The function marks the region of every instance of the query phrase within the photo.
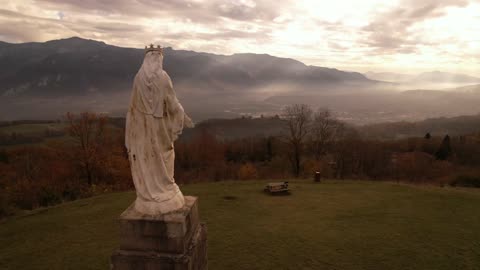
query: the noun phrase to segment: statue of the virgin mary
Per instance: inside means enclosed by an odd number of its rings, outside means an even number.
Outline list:
[[[193,123],[184,111],[175,94],[170,77],[163,69],[163,50],[159,46],[155,49],[152,44],[146,51],[143,63],[135,78],[129,107],[126,119],[126,136],[125,140],[130,162],[132,175],[137,196],[134,206],[135,210],[141,213],[149,215],[157,215],[177,210],[183,207],[185,203],[183,195],[174,180],[174,142],[181,133],[184,127],[193,127]]]

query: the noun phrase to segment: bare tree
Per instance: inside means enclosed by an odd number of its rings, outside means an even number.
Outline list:
[[[101,152],[105,137],[105,133],[106,117],[95,113],[85,112],[77,116],[77,115],[71,113],[67,113],[66,117],[68,125],[67,130],[68,134],[74,138],[78,144],[78,154],[77,158],[87,178],[88,184],[91,185],[94,177],[93,173],[97,164],[100,160]]]
[[[298,177],[300,175],[303,150],[307,135],[309,131],[309,127],[311,120],[313,111],[308,105],[304,104],[296,104],[289,106],[285,107],[283,117],[286,121],[287,127],[286,125],[287,131],[286,140],[290,146],[291,152],[289,156],[290,162],[291,160],[294,175]]]
[[[333,159],[334,165],[333,163],[336,178],[344,178],[347,173],[355,171],[358,166],[359,162],[359,156],[361,151],[360,147],[362,144],[361,138],[356,130],[347,126],[343,123],[339,123],[336,133],[335,137],[335,142],[336,142],[333,146],[332,153]]]
[[[342,128],[342,124],[332,116],[331,112],[327,109],[320,109],[314,114],[311,129],[312,149],[316,160],[319,160],[321,156],[325,154],[330,146],[334,142],[336,137]]]

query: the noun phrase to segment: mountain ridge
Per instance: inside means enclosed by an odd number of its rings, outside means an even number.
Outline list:
[[[9,107],[3,114],[19,113],[25,117],[33,116],[51,118],[62,114],[69,110],[78,111],[91,110],[120,115],[126,111],[133,78],[142,64],[144,53],[143,49],[119,47],[99,41],[74,37],[44,42],[10,43],[0,46],[0,104]],[[328,91],[338,86],[363,85],[372,85],[378,83],[357,72],[347,72],[325,67],[309,66],[295,59],[278,57],[265,54],[256,54],[248,53],[228,55],[222,55],[184,50],[176,50],[168,46],[165,50],[164,68],[170,75],[181,101],[200,116],[207,107],[209,116],[228,115],[225,111],[238,107],[244,108],[276,91]],[[14,104],[31,104],[27,107],[13,106]],[[260,105],[255,105],[257,111],[262,109]],[[233,113],[238,116],[246,110]],[[11,115],[7,115],[4,119],[12,119]],[[198,100],[202,100],[206,103],[199,104]],[[48,106],[48,110],[43,109]]]
[[[466,84],[471,83],[480,83],[480,78],[478,77],[463,74],[447,72],[438,71],[424,72],[417,74],[408,74],[389,72],[374,72],[370,71],[363,74],[368,78],[373,80],[377,80],[396,83],[413,84],[425,83],[429,84],[454,83]]]
[[[368,123],[406,119],[418,120],[427,117],[478,113],[479,92],[472,85],[461,93],[453,95],[423,91],[404,94],[396,90],[427,89],[420,84],[403,85],[372,80],[357,72],[349,72],[331,68],[307,65],[295,59],[278,57],[265,54],[242,53],[229,55],[222,55],[184,50],[176,50],[167,46],[165,52],[164,67],[172,79],[177,95],[186,110],[196,121],[212,118],[233,118],[245,115],[272,115],[281,113],[284,106],[294,103],[306,103],[314,108],[325,107],[339,113],[345,121],[356,123]],[[67,112],[95,111],[113,116],[125,116],[133,80],[143,61],[144,49],[118,47],[98,41],[74,37],[60,40],[13,44],[0,43],[0,120],[43,119],[59,119]]]
[[[125,87],[129,84],[141,64],[143,56],[143,49],[127,48],[110,45],[103,42],[72,37],[72,38],[48,41],[43,43],[34,42],[30,43],[9,44],[0,51],[0,59],[4,65],[0,65],[0,70],[4,75],[0,77],[1,94],[8,96],[30,94],[46,94],[54,88],[69,88],[71,93],[93,89],[104,91],[109,90],[107,84],[119,84]],[[295,59],[277,57],[264,54],[244,54],[220,55],[173,49],[169,47],[165,49],[164,67],[175,82],[191,81],[196,79],[198,84],[213,80],[235,85],[240,80],[250,79],[255,82],[274,81],[295,81],[319,83],[341,83],[347,81],[352,81],[368,83],[373,82],[360,73],[340,71],[336,69],[306,65]],[[52,73],[56,73],[56,83],[48,84]],[[23,81],[14,75],[22,73],[29,78]],[[66,74],[67,80],[73,80],[70,84],[62,79],[62,72]],[[81,72],[80,76],[73,78],[69,72]],[[13,90],[6,93],[5,88]],[[116,77],[109,78],[109,74]],[[20,91],[14,90],[20,87]]]

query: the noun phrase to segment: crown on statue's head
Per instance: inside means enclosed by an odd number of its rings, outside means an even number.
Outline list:
[[[158,44],[156,48],[153,44],[148,45],[150,46],[145,46],[145,54],[147,54],[147,53],[152,51],[156,52],[155,51],[159,52],[163,54],[163,48],[159,46]]]

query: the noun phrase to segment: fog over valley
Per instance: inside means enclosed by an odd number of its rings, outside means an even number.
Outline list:
[[[227,56],[165,48],[164,68],[172,78],[178,97],[197,121],[213,118],[235,118],[241,116],[279,115],[286,104],[303,103],[332,110],[339,119],[356,124],[406,120],[411,121],[434,117],[475,114],[479,112],[478,106],[480,99],[480,79],[472,76],[435,71],[413,75],[371,72],[364,74],[324,67],[308,66],[296,60],[263,54],[236,54]],[[133,79],[141,63],[144,51],[139,49],[117,47],[100,42],[73,37],[41,43],[0,43],[0,120],[39,119],[59,119],[68,111],[74,112],[89,111],[105,113],[111,116],[124,116],[127,107]]]

